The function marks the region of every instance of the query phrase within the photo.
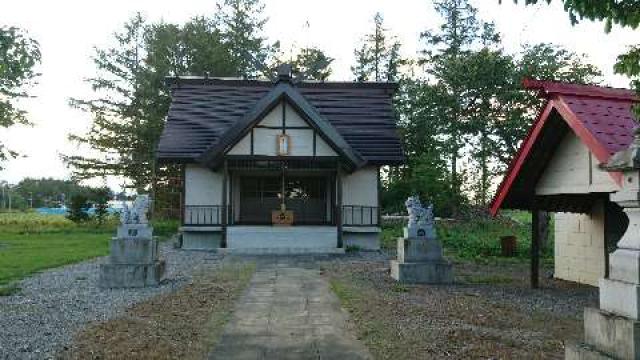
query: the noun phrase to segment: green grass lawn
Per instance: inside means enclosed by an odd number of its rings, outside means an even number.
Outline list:
[[[108,222],[101,225],[91,222],[77,225],[60,215],[44,215],[32,213],[0,213],[0,295],[11,293],[17,289],[11,283],[42,270],[69,264],[108,254],[109,250],[109,240],[114,234],[118,219],[112,219]],[[166,237],[176,231],[177,222],[161,222],[153,225],[158,229],[155,234]]]
[[[20,279],[37,271],[80,261],[90,258],[108,254],[108,244],[111,232],[86,229],[76,229],[50,233],[22,234],[0,233],[0,287],[14,280]]]

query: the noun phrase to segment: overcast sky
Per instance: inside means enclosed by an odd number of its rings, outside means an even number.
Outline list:
[[[135,12],[140,11],[151,21],[161,20],[180,23],[194,16],[210,14],[215,11],[215,0],[111,0],[107,1],[63,0],[53,1],[22,0],[3,3],[0,13],[0,25],[16,26],[26,30],[41,44],[42,62],[38,69],[42,74],[31,93],[37,97],[24,102],[23,107],[28,110],[33,127],[16,127],[9,130],[0,130],[0,139],[11,148],[20,152],[27,157],[9,161],[0,173],[0,179],[15,183],[24,177],[43,177],[68,178],[69,173],[59,158],[60,153],[68,154],[78,150],[67,139],[67,134],[85,131],[90,123],[90,116],[68,106],[68,98],[88,95],[90,91],[83,79],[94,74],[94,67],[90,59],[94,46],[104,46],[111,43],[112,36]],[[271,41],[280,40],[285,51],[293,46],[318,46],[334,58],[332,80],[351,80],[350,67],[353,62],[353,48],[372,26],[372,16],[378,11],[383,13],[386,25],[402,42],[404,55],[413,57],[421,47],[418,36],[421,31],[438,26],[439,20],[429,0],[265,0],[265,14],[269,19],[265,33]],[[573,28],[558,0],[554,1],[551,6],[543,5],[528,7],[513,4],[512,0],[477,0],[471,2],[477,7],[483,20],[496,22],[497,30],[503,34],[503,46],[507,51],[515,52],[525,43],[551,42],[585,55],[605,73],[605,83],[612,86],[628,87],[628,79],[613,74],[612,67],[618,54],[624,52],[627,46],[640,42],[639,32],[617,29],[608,34],[604,33],[602,24],[585,22]],[[110,180],[109,185],[116,186],[118,181]]]

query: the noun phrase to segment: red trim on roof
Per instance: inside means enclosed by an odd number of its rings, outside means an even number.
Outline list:
[[[633,90],[600,86],[575,84],[547,81],[542,81],[526,78],[522,82],[524,89],[538,90],[541,97],[549,98],[553,95],[568,95],[584,97],[601,98],[605,98],[611,100],[634,101],[638,101],[637,95]]]
[[[555,107],[574,132],[595,156],[601,163],[606,163],[612,155],[606,147],[600,142],[596,138],[589,130],[585,128],[583,122],[581,122],[573,111],[572,112],[561,96],[554,102],[556,105]],[[618,172],[609,172],[609,174],[616,183],[617,185],[622,186],[622,173]]]
[[[600,121],[591,121],[589,129],[584,122],[591,120],[588,114],[583,114],[583,120],[571,108],[566,102],[564,97],[573,97],[582,99],[598,106],[610,106],[611,102],[622,102],[628,105],[615,105],[620,112],[620,106],[630,106],[640,101],[632,90],[610,88],[588,85],[582,85],[524,79],[523,86],[527,89],[538,90],[541,97],[548,99],[547,103],[531,128],[511,163],[504,178],[499,187],[490,206],[490,213],[495,216],[506,198],[510,190],[548,118],[552,110],[556,109],[572,130],[596,157],[602,163],[606,162],[616,150],[607,145],[626,146],[626,142],[622,141],[609,144],[604,143],[604,138],[597,139],[607,132],[607,123]],[[621,118],[616,125],[631,132],[630,117]],[[621,185],[623,178],[622,173],[616,172],[609,173],[616,184]]]
[[[495,216],[498,212],[511,187],[537,139],[550,114],[554,107],[553,102],[549,100],[535,121],[513,159],[509,167],[503,180],[498,188],[490,207],[490,215]]]

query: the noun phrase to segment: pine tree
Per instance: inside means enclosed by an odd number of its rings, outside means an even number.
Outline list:
[[[325,81],[331,74],[331,63],[335,60],[328,56],[320,49],[314,47],[302,48],[299,53],[292,62],[293,68],[298,79],[305,80],[312,80]]]
[[[116,42],[114,46],[104,49],[97,49],[93,59],[98,71],[98,75],[88,80],[94,91],[94,97],[87,99],[71,99],[72,105],[91,114],[93,119],[89,133],[69,136],[71,140],[92,151],[82,151],[62,157],[71,168],[73,177],[77,179],[86,179],[108,176],[119,176],[129,180],[129,186],[140,192],[150,191],[159,169],[155,161],[155,149],[163,128],[170,101],[169,93],[165,83],[165,76],[208,73],[214,76],[231,76],[237,73],[227,47],[222,41],[222,36],[211,19],[197,18],[182,26],[164,23],[148,24],[139,13],[126,24],[124,29],[114,35]]]
[[[399,69],[405,62],[400,55],[400,44],[395,36],[389,35],[389,31],[384,26],[384,19],[380,13],[376,13],[374,17],[374,29],[373,33],[367,34],[362,41],[362,45],[354,50],[355,60],[355,64],[351,69],[357,81],[398,81]]]
[[[491,39],[498,40],[490,32],[493,27],[484,25],[477,17],[477,10],[466,0],[442,0],[434,2],[434,7],[444,20],[438,31],[426,31],[421,34],[421,38],[427,45],[420,62],[426,66],[427,74],[431,77],[446,90],[450,99],[448,108],[444,115],[448,124],[447,138],[451,180],[450,181],[452,194],[461,194],[463,181],[459,173],[459,161],[462,155],[462,150],[469,137],[471,123],[469,118],[465,116],[469,111],[466,105],[474,105],[469,98],[465,98],[465,91],[469,78],[467,58],[474,50],[487,45],[487,40]]]
[[[237,75],[246,78],[252,78],[268,74],[269,70],[268,64],[271,63],[279,44],[268,45],[262,30],[268,19],[261,16],[264,12],[264,5],[261,0],[225,0],[218,4],[218,10],[215,17],[216,24],[221,31],[223,42],[229,49],[234,66],[237,70]]]

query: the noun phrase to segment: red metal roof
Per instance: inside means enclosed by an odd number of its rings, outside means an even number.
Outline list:
[[[612,154],[627,147],[633,139],[633,131],[637,125],[632,113],[632,107],[639,100],[632,90],[602,87],[590,85],[582,85],[524,79],[523,86],[527,89],[538,90],[540,96],[547,99],[547,103],[534,123],[515,156],[491,204],[490,210],[493,215],[497,214],[525,163],[529,160],[530,151],[536,143],[552,112],[556,111],[600,162],[606,162]],[[621,179],[621,173],[611,173],[614,180],[619,183]],[[532,194],[535,189],[529,189]]]

